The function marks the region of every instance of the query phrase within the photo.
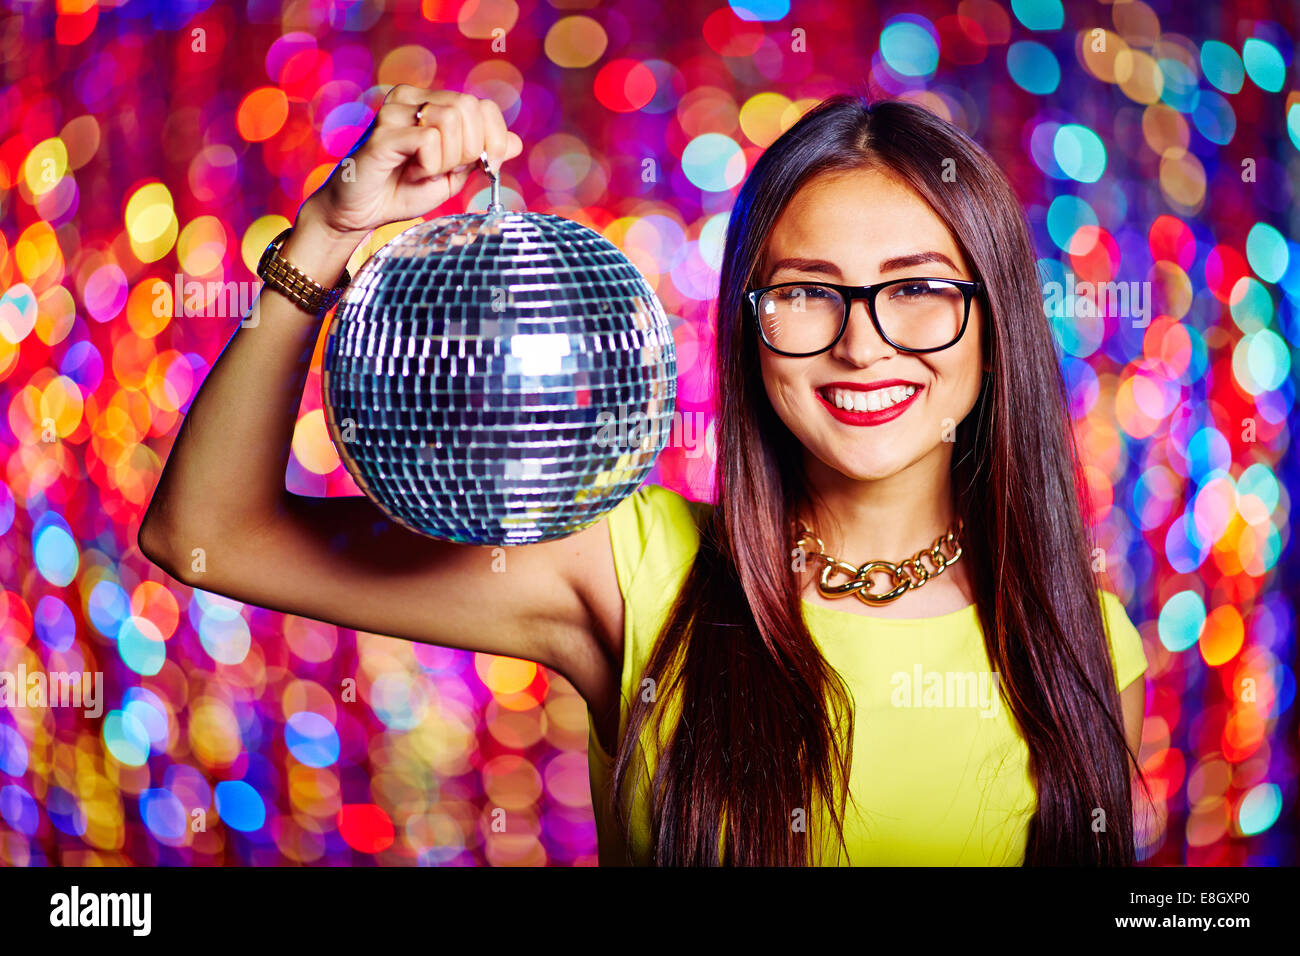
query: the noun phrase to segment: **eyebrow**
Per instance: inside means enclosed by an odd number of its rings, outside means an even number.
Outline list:
[[[769,279],[782,269],[803,272],[816,272],[842,279],[842,272],[835,263],[825,260],[801,257],[784,257],[774,262],[768,273]],[[923,251],[906,255],[893,257],[882,260],[879,266],[879,271],[885,273],[929,263],[936,263],[945,265],[954,271],[960,271],[950,258],[937,251]]]

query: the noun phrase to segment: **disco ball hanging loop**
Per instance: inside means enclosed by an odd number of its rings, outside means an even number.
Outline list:
[[[643,483],[669,434],[676,399],[676,359],[670,323],[653,290],[618,248],[595,230],[559,216],[507,210],[501,202],[499,179],[482,157],[492,182],[487,211],[450,215],[417,224],[386,243],[363,265],[340,301],[327,335],[322,382],[324,409],[331,437],[352,479],[394,522],[431,537],[476,545],[514,545],[565,537],[595,522]]]

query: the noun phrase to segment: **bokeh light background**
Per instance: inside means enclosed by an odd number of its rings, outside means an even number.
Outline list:
[[[503,170],[507,205],[563,215],[597,228],[629,254],[673,316],[680,372],[679,409],[688,422],[708,422],[712,307],[726,218],[744,174],[778,134],[825,94],[867,88],[914,98],[971,131],[1003,164],[1028,210],[1045,280],[1151,282],[1150,323],[1062,308],[1053,315],[1110,580],[1141,630],[1150,662],[1143,763],[1155,786],[1156,816],[1140,854],[1152,862],[1234,865],[1296,862],[1295,557],[1289,508],[1300,478],[1290,434],[1300,333],[1300,247],[1295,240],[1300,163],[1300,82],[1295,4],[1021,0],[679,3],[495,0],[396,2],[13,3],[0,31],[5,86],[0,96],[0,462],[0,670],[103,671],[106,709],[99,720],[67,708],[0,709],[0,864],[594,864],[583,704],[566,682],[527,662],[422,646],[239,604],[171,580],[136,550],[137,527],[184,413],[257,288],[256,258],[361,133],[391,83],[448,88],[496,99],[526,150]],[[329,442],[320,403],[319,345],[297,423],[286,486],[300,494],[357,494]],[[650,478],[700,500],[711,497],[711,449],[699,434],[666,450]],[[485,208],[482,177],[437,212]],[[400,230],[397,224],[375,233],[351,266]]]

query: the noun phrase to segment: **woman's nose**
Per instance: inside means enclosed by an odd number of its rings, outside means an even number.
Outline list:
[[[846,327],[843,334],[832,351],[836,356],[859,366],[865,366],[875,359],[895,354],[897,350],[884,340],[874,326],[865,299],[857,299],[851,304]]]

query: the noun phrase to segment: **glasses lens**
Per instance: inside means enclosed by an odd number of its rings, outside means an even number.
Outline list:
[[[816,352],[827,347],[838,333],[844,310],[843,298],[833,289],[815,284],[802,284],[782,287],[768,291],[759,297],[757,312],[765,340],[778,351],[798,354]]]
[[[885,335],[897,345],[905,348],[920,349],[941,348],[953,342],[961,329],[965,311],[965,297],[962,289],[955,284],[937,279],[907,279],[879,289],[875,303],[877,318]]]

